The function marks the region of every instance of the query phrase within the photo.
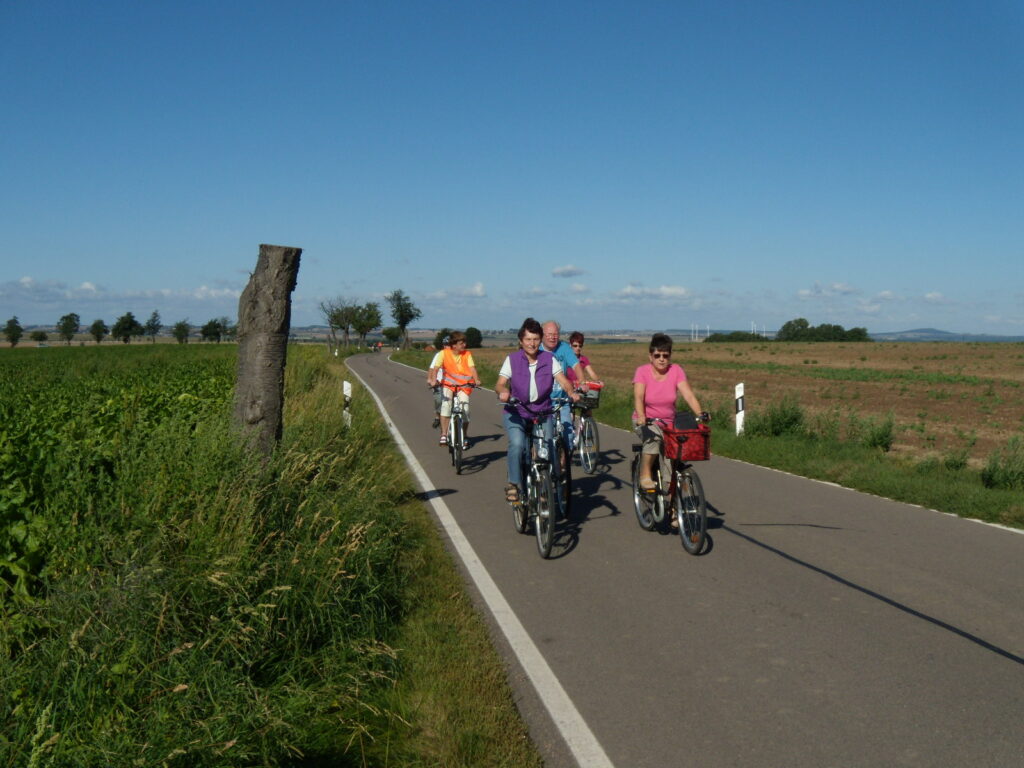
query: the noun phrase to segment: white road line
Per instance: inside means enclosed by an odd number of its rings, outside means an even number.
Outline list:
[[[578,764],[583,768],[615,768],[596,738],[480,560],[445,503],[439,495],[431,495],[429,501],[480,593]],[[376,403],[381,414],[423,491],[428,494],[436,489],[387,413],[381,400],[356,371],[349,369]]]

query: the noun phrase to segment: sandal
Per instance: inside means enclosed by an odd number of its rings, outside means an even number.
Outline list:
[[[442,435],[439,440],[439,445],[442,446],[446,446],[448,442],[447,440],[447,436],[443,435]]]
[[[657,488],[655,481],[652,479],[647,479],[641,478],[639,481],[640,490],[646,493],[654,493]]]
[[[519,490],[517,484],[510,483],[505,486],[506,502],[510,504],[515,504],[519,503]]]

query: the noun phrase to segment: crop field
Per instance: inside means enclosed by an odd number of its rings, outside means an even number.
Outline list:
[[[972,466],[980,466],[991,452],[1005,445],[1012,436],[1024,434],[1024,344],[1016,343],[675,343],[673,360],[683,366],[705,407],[713,406],[720,412],[733,410],[735,384],[744,383],[747,416],[790,397],[816,418],[832,418],[841,424],[850,417],[883,419],[892,413],[895,423],[893,452],[916,459],[961,454]],[[598,374],[616,389],[629,390],[634,368],[647,361],[646,344],[588,344],[585,350]],[[499,365],[509,348],[486,348],[473,351],[479,364]]]

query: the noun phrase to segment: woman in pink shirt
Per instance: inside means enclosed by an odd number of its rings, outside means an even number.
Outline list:
[[[671,426],[674,422],[676,397],[680,394],[695,415],[701,414],[700,418],[706,419],[699,402],[689,384],[685,373],[680,366],[671,362],[672,340],[667,334],[657,333],[652,336],[649,348],[650,362],[637,368],[633,378],[635,410],[633,416],[634,429],[643,442],[639,481],[641,490],[650,491],[655,488],[652,472],[655,457],[659,455],[662,438],[661,424],[657,421],[647,424],[648,419],[657,419]]]

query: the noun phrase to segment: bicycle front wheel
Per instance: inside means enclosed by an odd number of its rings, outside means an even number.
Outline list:
[[[707,516],[706,502],[700,478],[691,467],[676,473],[676,493],[674,501],[674,511],[683,547],[688,553],[696,555],[701,552],[706,542]]]
[[[452,462],[455,468],[456,474],[460,474],[462,466],[463,440],[463,426],[461,417],[457,416],[453,418],[452,438],[450,438],[450,449],[452,453]]]
[[[541,557],[546,558],[550,556],[553,542],[556,513],[550,468],[545,468],[536,472],[533,479],[534,487],[534,493],[532,497],[537,546]]]
[[[586,416],[581,419],[580,442],[579,448],[581,465],[586,473],[591,474],[596,472],[600,449],[599,436],[596,422],[592,417]]]
[[[648,496],[640,489],[639,474],[641,455],[638,453],[634,455],[632,467],[633,500],[635,511],[640,527],[644,530],[649,531],[654,528],[655,522],[652,512],[652,503]]]
[[[521,492],[519,501],[511,505],[513,510],[514,525],[517,532],[523,534],[527,532],[529,525],[529,511],[534,493],[532,478],[528,465],[527,466],[524,461],[521,476],[524,480],[525,492]]]
[[[560,518],[568,521],[571,509],[572,478],[571,473],[571,455],[564,441],[559,440],[556,455],[558,461],[557,476],[553,481],[553,488]]]

